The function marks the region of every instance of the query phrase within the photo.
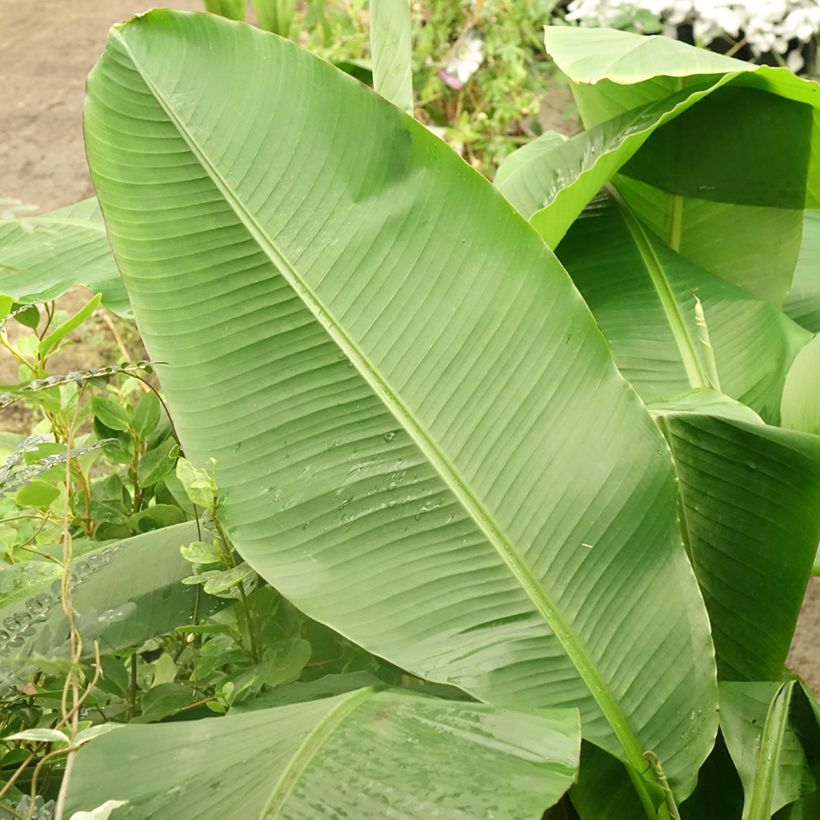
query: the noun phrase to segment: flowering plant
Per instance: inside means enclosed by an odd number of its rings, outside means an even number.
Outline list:
[[[666,34],[677,38],[682,27],[691,27],[693,40],[697,45],[709,46],[717,40],[727,40],[731,51],[748,47],[750,57],[760,60],[772,59],[798,72],[805,67],[804,47],[816,38],[820,29],[820,0],[573,0],[568,5],[566,19],[586,25],[633,29],[645,33],[654,33],[663,29]]]

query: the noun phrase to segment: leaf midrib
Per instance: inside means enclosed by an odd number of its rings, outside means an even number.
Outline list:
[[[607,190],[625,226],[633,241],[657,295],[677,348],[691,388],[695,389],[712,387],[703,367],[693,339],[665,272],[664,268],[642,225],[626,204],[614,186],[607,184]]]
[[[365,701],[373,697],[376,690],[371,687],[353,692],[330,709],[314,726],[308,733],[286,766],[273,788],[270,795],[257,820],[272,820],[279,816],[284,805],[299,780],[309,765],[319,752],[326,741],[347,717]]]
[[[122,34],[121,27],[114,27],[110,35],[120,43],[140,77],[238,218],[315,318],[344,353],[429,460],[443,480],[490,542],[559,641],[606,718],[632,765],[639,769],[645,767],[641,746],[618,702],[581,642],[566,622],[513,544],[426,431],[394,392],[367,358],[266,234],[198,145],[157,87],[143,70]]]

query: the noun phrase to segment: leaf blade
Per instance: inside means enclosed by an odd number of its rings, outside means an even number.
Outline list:
[[[637,764],[645,743],[660,748],[679,789],[690,786],[682,755],[703,758],[714,736],[715,717],[708,707],[697,722],[674,718],[675,726],[698,737],[683,753],[672,745],[668,716],[630,714],[646,708],[619,654],[606,645],[615,633],[648,673],[649,658],[698,658],[684,685],[670,671],[662,689],[688,703],[696,690],[710,703],[714,675],[706,620],[676,534],[670,465],[650,420],[618,375],[584,305],[542,243],[491,188],[427,131],[354,83],[287,44],[240,26],[159,11],[117,29],[89,84],[86,129],[92,165],[118,257],[154,359],[173,363],[161,375],[186,454],[200,463],[215,456],[226,524],[243,558],[312,616],[431,679],[450,680],[496,702],[586,704],[589,731],[618,748],[594,704],[598,700]],[[221,82],[204,61],[208,41],[265,69],[259,88],[291,124],[283,132],[271,120],[237,136],[215,108],[195,110],[167,85],[172,78],[161,54],[185,49],[184,83]],[[640,577],[677,591],[674,604],[663,594],[666,623],[646,632],[650,601],[595,582],[609,563],[635,567]],[[234,139],[246,146],[254,134],[288,162],[265,165],[264,202],[250,190],[238,165],[223,153]],[[133,173],[147,181],[140,207],[153,226],[148,244],[126,216],[132,205],[105,182]],[[518,340],[506,358],[502,346],[477,370],[486,327],[503,318]],[[172,221],[161,154],[184,156],[187,175]],[[589,435],[566,446],[566,420],[554,431],[545,417],[545,396],[551,419],[585,420]],[[274,110],[249,96],[229,95],[240,108],[230,123]],[[630,440],[629,456],[600,459],[618,429]],[[474,396],[520,396],[520,407],[510,415],[506,401],[474,408]],[[136,139],[110,152],[103,134],[122,127]],[[581,602],[592,593],[602,604],[601,615],[581,617]],[[557,560],[575,581],[567,585],[546,571]],[[527,474],[540,476],[531,498],[516,484]],[[470,253],[457,258],[442,220]],[[457,199],[469,205],[465,214],[448,215],[446,204]],[[226,333],[225,316],[242,322],[242,334]],[[569,480],[573,496],[543,494]],[[500,223],[510,234],[501,247],[491,240]],[[426,296],[412,276],[422,274],[433,295]],[[212,388],[190,404],[203,378]],[[496,591],[489,603],[476,590],[483,585]],[[224,292],[224,276],[232,275],[237,290]],[[599,552],[579,547],[588,533]],[[495,445],[494,429],[503,433],[509,446]],[[611,501],[588,510],[599,492]],[[108,96],[124,83],[133,94]],[[309,133],[313,149],[296,151]],[[172,245],[177,275],[168,277]],[[638,741],[635,725],[652,723]],[[252,362],[277,363],[256,373]],[[314,125],[337,122],[328,134]],[[516,265],[505,248],[519,247]],[[593,483],[583,463],[595,464]]]

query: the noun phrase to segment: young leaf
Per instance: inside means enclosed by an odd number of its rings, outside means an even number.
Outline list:
[[[72,316],[46,336],[40,341],[39,348],[41,356],[45,356],[65,338],[70,333],[82,324],[94,311],[99,306],[101,299],[101,294],[97,293],[81,308]]]
[[[109,398],[94,396],[91,400],[91,405],[95,415],[100,421],[104,425],[112,430],[127,432],[130,428],[131,422],[125,409],[118,404],[113,400]]]
[[[156,447],[147,451],[138,464],[137,473],[140,487],[146,488],[155,484],[171,473],[174,469],[179,450],[177,443],[173,437],[167,437]]]
[[[137,532],[147,532],[181,523],[185,520],[185,514],[179,507],[172,505],[154,504],[129,517],[128,522],[129,526]]]
[[[370,43],[373,60],[373,70],[374,90],[395,105],[412,115],[413,111],[411,21],[410,0],[370,0]]]
[[[252,568],[243,563],[231,569],[212,573],[208,573],[209,576],[205,582],[203,587],[206,593],[221,597],[233,590],[254,574]]]
[[[180,547],[180,553],[186,560],[192,563],[205,565],[220,562],[222,559],[221,553],[213,542],[195,541],[188,545]]]
[[[188,497],[192,503],[204,509],[212,509],[214,502],[214,494],[213,481],[206,470],[194,467],[192,463],[183,457],[177,460],[176,477],[181,483]]]
[[[70,739],[66,734],[56,729],[44,728],[32,728],[8,736],[3,740],[23,740],[36,742],[63,743],[70,745]]]
[[[41,318],[39,310],[35,305],[22,305],[16,302],[13,306],[12,314],[15,320],[20,324],[33,330],[37,329]]]
[[[15,501],[18,506],[23,507],[39,508],[43,509],[48,507],[60,494],[60,489],[52,484],[42,480],[33,480],[31,483],[20,488],[17,492],[15,497]]]

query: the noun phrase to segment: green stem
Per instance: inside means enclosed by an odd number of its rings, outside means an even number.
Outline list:
[[[680,252],[682,240],[683,204],[683,197],[679,195],[673,195],[671,203],[671,217],[668,243],[674,251]]]
[[[657,812],[646,785],[641,775],[630,765],[626,765],[626,770],[636,792],[642,807],[646,815],[649,820],[657,820]]]
[[[241,580],[238,587],[241,603],[240,607],[242,611],[250,641],[250,653],[257,664],[261,659],[259,648],[256,636],[255,621],[249,601],[244,589],[244,584]]]

